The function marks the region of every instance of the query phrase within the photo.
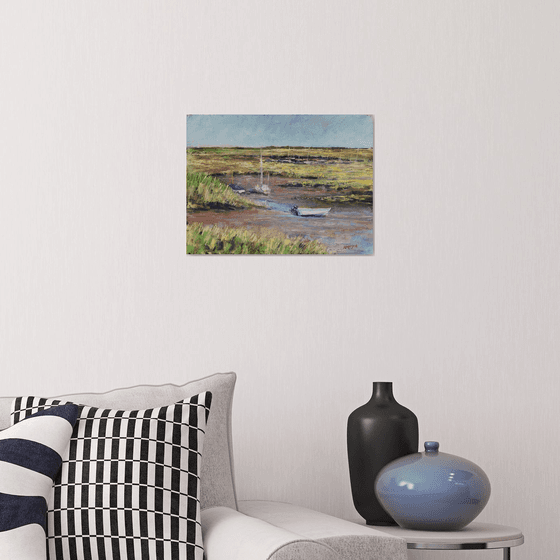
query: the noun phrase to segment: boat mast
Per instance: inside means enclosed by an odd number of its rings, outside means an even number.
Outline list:
[[[260,184],[262,187],[263,183],[263,175],[262,158],[262,150],[261,148],[260,157]]]

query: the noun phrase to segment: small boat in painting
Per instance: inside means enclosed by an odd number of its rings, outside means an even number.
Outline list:
[[[323,217],[327,215],[332,208],[301,208],[295,205],[290,208],[290,212],[296,216],[307,217]]]
[[[263,174],[262,155],[262,151],[261,149],[260,158],[260,184],[256,185],[254,189],[255,192],[259,194],[263,194],[267,195],[270,194],[270,189],[268,185],[267,184],[263,184]]]

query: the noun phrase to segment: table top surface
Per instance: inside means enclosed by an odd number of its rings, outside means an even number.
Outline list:
[[[398,526],[367,526],[374,529],[405,539],[410,548],[452,549],[465,548],[501,548],[522,545],[524,541],[523,533],[517,528],[497,524],[474,522],[459,531],[427,531],[404,529]]]

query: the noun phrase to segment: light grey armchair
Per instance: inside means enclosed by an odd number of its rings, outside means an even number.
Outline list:
[[[405,541],[369,527],[353,523],[298,506],[279,502],[238,500],[235,487],[231,431],[231,414],[234,390],[237,377],[235,373],[219,373],[181,385],[137,386],[103,393],[65,395],[59,399],[101,408],[124,410],[141,410],[170,405],[206,391],[212,392],[212,401],[205,434],[200,475],[200,518],[205,560],[406,560],[407,554]],[[14,398],[0,398],[0,431],[10,426],[10,409]],[[203,552],[199,549],[193,557],[199,558]]]

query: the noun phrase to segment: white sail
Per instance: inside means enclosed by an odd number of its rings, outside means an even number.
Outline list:
[[[270,193],[270,189],[268,185],[263,184],[263,173],[262,154],[262,150],[261,148],[260,157],[260,184],[254,189],[258,192],[264,194],[268,194]]]

